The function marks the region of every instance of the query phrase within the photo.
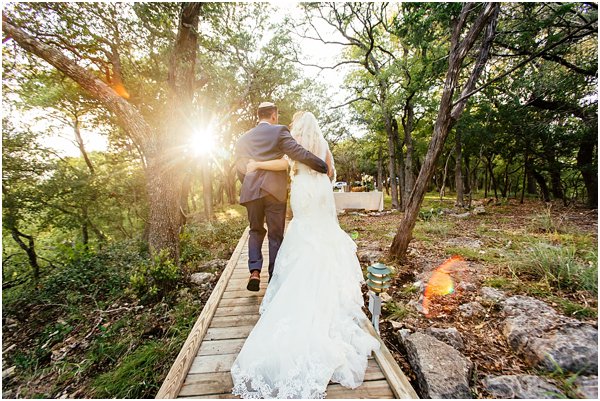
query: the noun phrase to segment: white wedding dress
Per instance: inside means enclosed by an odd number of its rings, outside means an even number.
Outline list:
[[[324,398],[329,380],[350,388],[356,388],[362,384],[369,354],[380,346],[378,341],[361,328],[361,322],[367,319],[362,310],[363,300],[361,289],[363,278],[354,242],[340,227],[337,219],[331,183],[327,175],[314,172],[304,165],[296,163],[297,172],[293,178],[290,199],[293,215],[276,260],[274,273],[260,308],[261,317],[249,336],[232,367],[233,394],[246,398],[296,398],[309,399]],[[320,152],[316,154],[325,160],[327,144],[320,134]]]

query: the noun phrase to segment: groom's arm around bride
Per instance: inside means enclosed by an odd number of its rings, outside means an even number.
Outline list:
[[[240,203],[243,204],[263,196],[265,191],[281,201],[285,201],[287,197],[287,175],[285,171],[273,171],[259,170],[246,176],[246,166],[249,160],[264,161],[278,159],[286,155],[293,160],[300,162],[321,173],[328,173],[327,163],[299,145],[291,135],[288,127],[278,124],[278,112],[276,106],[271,103],[263,103],[259,109],[259,124],[241,137],[236,144],[236,165],[238,176],[243,185],[240,195]]]

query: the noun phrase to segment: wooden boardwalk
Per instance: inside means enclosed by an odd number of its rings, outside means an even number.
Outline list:
[[[259,307],[267,285],[268,273],[265,267],[261,277],[260,291],[255,293],[245,290],[249,274],[247,266],[248,250],[248,229],[246,229],[190,334],[155,398],[237,398],[230,393],[233,386],[230,374],[230,368],[259,317]],[[353,390],[345,388],[338,384],[330,384],[327,388],[327,398],[419,398],[386,347],[380,339],[381,348],[369,360],[364,383],[358,388]],[[372,325],[368,322],[364,329],[376,335]],[[265,241],[262,254],[267,255],[267,241]],[[264,263],[268,263],[267,256]]]

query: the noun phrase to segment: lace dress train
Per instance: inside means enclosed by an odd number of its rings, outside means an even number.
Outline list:
[[[330,380],[350,388],[362,385],[368,357],[380,344],[360,327],[366,317],[362,311],[363,301],[361,290],[362,272],[356,254],[356,244],[338,225],[330,182],[325,175],[299,171],[292,183],[291,202],[294,217],[290,222],[276,261],[274,275],[268,287],[260,309],[261,317],[246,341],[231,369],[234,386],[232,392],[244,398],[302,398],[307,399],[324,398],[326,388]]]

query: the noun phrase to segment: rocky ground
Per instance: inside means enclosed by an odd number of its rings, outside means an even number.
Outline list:
[[[364,267],[380,260],[396,269],[391,289],[383,297],[384,303],[380,334],[422,398],[597,398],[597,292],[575,288],[562,289],[551,283],[529,276],[526,269],[516,270],[513,266],[524,257],[531,244],[542,242],[576,249],[576,256],[597,251],[597,212],[575,207],[549,207],[536,201],[528,201],[522,206],[515,201],[499,204],[482,201],[469,211],[453,209],[450,201],[430,201],[415,229],[407,260],[401,264],[387,259],[387,251],[402,215],[396,212],[372,213],[349,211],[339,216],[341,225],[357,241],[359,257]],[[436,268],[452,255],[461,255],[465,261],[450,275],[454,284],[453,293],[431,298],[427,316],[423,308],[423,293]]]

